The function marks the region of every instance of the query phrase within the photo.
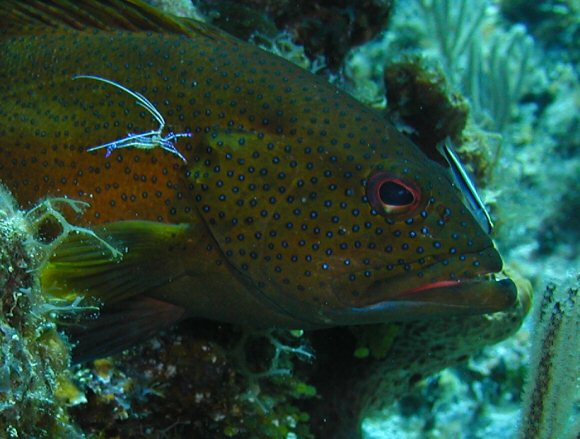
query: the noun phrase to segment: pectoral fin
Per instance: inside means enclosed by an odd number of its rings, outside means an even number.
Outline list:
[[[57,247],[50,259],[42,268],[40,278],[43,290],[50,295],[62,299],[73,300],[80,295],[96,298],[103,303],[110,304],[136,296],[167,283],[182,273],[179,262],[182,258],[180,252],[188,230],[188,225],[171,225],[147,221],[121,221],[94,228],[95,233],[120,251],[123,256],[116,258],[98,240],[82,234],[73,234]]]
[[[57,247],[49,261],[42,267],[40,277],[42,287],[49,300],[53,299],[62,306],[62,302],[69,302],[73,311],[77,305],[80,314],[83,308],[97,303],[100,312],[80,315],[72,322],[67,322],[66,330],[78,344],[73,352],[73,360],[80,362],[112,354],[146,339],[183,318],[186,309],[175,304],[147,296],[147,292],[154,289],[162,290],[165,285],[170,292],[170,282],[182,274],[180,262],[189,226],[185,225],[172,225],[143,221],[124,221],[109,224],[93,229],[96,234],[122,253],[122,257],[116,259],[102,241],[86,234],[73,234]]]

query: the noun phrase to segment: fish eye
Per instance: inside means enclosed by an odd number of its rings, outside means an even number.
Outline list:
[[[367,183],[367,197],[371,206],[379,212],[387,214],[393,214],[404,213],[416,207],[419,202],[419,191],[415,185],[402,179],[385,172],[380,172],[370,177]]]

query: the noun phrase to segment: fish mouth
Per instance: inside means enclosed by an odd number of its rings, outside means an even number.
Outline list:
[[[406,290],[388,299],[389,302],[405,302],[421,304],[425,307],[429,305],[435,308],[445,309],[449,311],[454,310],[460,313],[463,309],[465,314],[475,314],[497,312],[507,309],[514,305],[517,299],[517,289],[515,284],[512,280],[500,273],[491,273],[474,278],[445,281],[439,281],[423,285],[412,289]]]
[[[368,316],[386,317],[390,320],[413,320],[428,317],[446,317],[462,315],[472,315],[499,312],[510,308],[516,303],[518,295],[516,284],[509,278],[501,273],[502,261],[497,251],[493,246],[470,256],[485,260],[464,277],[450,278],[449,274],[452,263],[439,261],[421,268],[423,278],[415,278],[410,281],[408,277],[404,276],[377,281],[368,288],[365,295],[366,303],[351,310],[357,312],[364,313]],[[427,283],[422,279],[431,279]]]

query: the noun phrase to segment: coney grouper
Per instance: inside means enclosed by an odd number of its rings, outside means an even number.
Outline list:
[[[90,328],[92,354],[103,354],[131,344],[183,318],[195,317],[251,326],[312,329],[347,325],[448,318],[509,310],[518,299],[515,282],[501,275],[502,261],[490,237],[491,223],[451,148],[441,147],[441,160],[434,161],[379,114],[324,81],[286,61],[202,23],[165,15],[136,0],[26,1],[0,0],[0,179],[25,209],[48,197],[75,231],[59,241],[39,274],[44,291],[60,300],[93,299],[104,305],[100,316]],[[72,208],[80,201],[89,204],[81,217]]]

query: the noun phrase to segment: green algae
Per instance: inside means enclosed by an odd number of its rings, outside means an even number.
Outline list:
[[[396,324],[385,324],[381,325],[377,325],[353,327],[352,331],[357,340],[356,348],[353,354],[356,358],[362,359],[370,356],[375,359],[382,359],[386,358],[400,330],[400,325]]]

